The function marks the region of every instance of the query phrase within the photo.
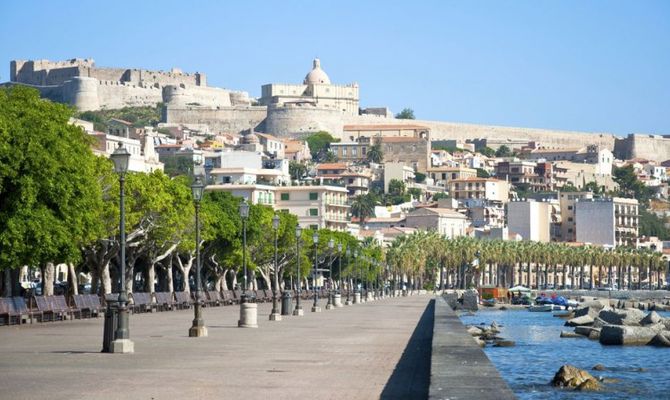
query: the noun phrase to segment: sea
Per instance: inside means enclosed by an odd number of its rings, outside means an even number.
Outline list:
[[[515,341],[515,347],[497,347],[487,346],[484,351],[519,399],[578,399],[582,400],[599,399],[670,399],[670,348],[659,348],[651,346],[603,346],[599,342],[583,338],[560,338],[561,330],[572,331],[572,328],[564,326],[565,320],[553,316],[551,312],[531,312],[524,310],[489,310],[483,309],[471,315],[461,315],[462,322],[469,325],[490,324],[494,321],[502,327],[500,337]],[[564,363],[589,371],[595,377],[615,379],[615,383],[605,383],[603,392],[580,392],[552,387],[549,382]],[[598,363],[608,368],[604,371],[591,370]],[[660,316],[670,317],[670,313],[661,311]]]

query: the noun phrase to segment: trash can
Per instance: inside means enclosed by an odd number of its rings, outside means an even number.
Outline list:
[[[107,299],[106,301],[107,307],[105,313],[104,321],[103,344],[102,353],[110,353],[111,351],[112,342],[116,339],[115,335],[118,324],[118,301],[116,300]]]
[[[292,311],[292,305],[291,294],[289,291],[285,291],[282,293],[281,304],[281,315],[291,315]]]

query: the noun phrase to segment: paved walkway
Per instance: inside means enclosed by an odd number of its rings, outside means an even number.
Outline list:
[[[237,329],[239,306],[204,308],[204,315],[209,331],[208,338],[187,338],[193,314],[188,310],[131,316],[131,337],[135,344],[135,355],[100,354],[103,319],[79,320],[14,327],[0,327],[0,399],[173,399],[182,398],[205,399],[345,399],[403,399],[426,398],[430,367],[430,340],[432,328],[432,295],[387,299],[325,311],[325,302],[321,300],[322,313],[309,313],[311,302],[304,303],[305,317],[286,316],[279,322],[266,321],[272,305],[259,304],[259,329]]]

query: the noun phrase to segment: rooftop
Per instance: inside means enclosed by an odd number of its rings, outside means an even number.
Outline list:
[[[324,163],[317,166],[317,170],[327,170],[346,169],[347,167],[348,166],[344,163]]]
[[[426,126],[413,124],[371,124],[369,125],[344,125],[343,129],[346,133],[346,131],[379,131],[402,130],[426,130],[430,129]]]

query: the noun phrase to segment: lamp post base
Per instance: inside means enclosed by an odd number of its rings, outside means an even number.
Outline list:
[[[293,312],[293,316],[303,316],[304,314],[304,312],[302,308],[295,308]]]
[[[134,353],[134,342],[128,339],[118,339],[111,342],[111,353],[129,354]]]
[[[361,296],[360,292],[355,292],[353,298],[353,304],[357,304],[361,303]]]
[[[240,318],[238,322],[238,327],[245,328],[257,328],[257,304],[255,303],[248,302],[240,304]]]
[[[330,310],[334,308],[335,308],[333,304],[328,303],[325,308],[327,309],[325,310]]]
[[[321,307],[319,306],[312,306],[311,311],[311,312],[315,312],[317,313],[321,312]]]
[[[281,321],[282,319],[282,318],[281,314],[277,313],[271,313],[269,316],[269,320],[272,321]]]
[[[197,326],[193,325],[189,330],[189,337],[206,337],[208,336],[208,332],[206,327],[204,326]]]
[[[349,300],[346,300],[344,304],[347,306],[349,306],[353,304],[352,300],[348,299]]]
[[[335,294],[334,297],[334,305],[336,308],[340,308],[344,306],[343,305],[341,299],[341,294]]]
[[[373,301],[374,299],[373,293],[370,290],[367,294],[367,301]]]

